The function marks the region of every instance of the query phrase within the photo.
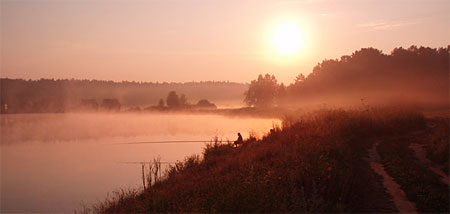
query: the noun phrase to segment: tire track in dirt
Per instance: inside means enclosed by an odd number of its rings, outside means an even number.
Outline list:
[[[448,185],[449,185],[449,176],[444,173],[439,167],[434,164],[426,157],[426,153],[424,147],[423,149],[423,145],[416,143],[411,143],[408,147],[414,151],[416,157],[424,166],[428,168],[436,174],[440,176],[442,182]]]
[[[416,205],[412,202],[407,199],[405,192],[401,189],[399,184],[394,181],[392,177],[388,175],[382,163],[381,162],[380,157],[377,151],[378,142],[375,142],[372,147],[369,151],[369,162],[372,169],[378,174],[383,177],[383,184],[389,194],[393,196],[394,203],[396,207],[400,213],[417,213]]]

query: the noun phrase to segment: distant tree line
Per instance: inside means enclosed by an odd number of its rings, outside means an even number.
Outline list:
[[[449,77],[450,53],[449,46],[437,49],[426,47],[412,46],[406,49],[402,48],[396,48],[389,54],[385,54],[374,48],[366,48],[359,50],[348,56],[343,56],[339,59],[325,60],[318,64],[306,78],[302,73],[296,77],[293,83],[287,86],[278,83],[275,76],[267,74],[258,76],[250,85],[226,82],[155,83],[133,82],[125,81],[121,82],[90,80],[59,80],[51,79],[29,80],[0,78],[0,108],[2,113],[47,112],[67,112],[81,107],[116,110],[125,107],[132,107],[147,106],[157,103],[160,108],[180,108],[194,105],[188,104],[187,97],[183,94],[189,94],[193,99],[198,100],[197,106],[212,106],[208,100],[227,102],[236,102],[243,99],[248,106],[264,107],[279,106],[294,104],[323,103],[341,103],[350,104],[365,99],[380,103],[401,100],[415,101],[432,105],[449,107]],[[166,103],[160,98],[167,95]],[[177,95],[175,91],[180,91],[181,95]],[[103,101],[100,105],[97,101]]]
[[[121,110],[121,105],[119,101],[117,99],[113,98],[112,98],[103,99],[101,105],[99,105],[96,99],[83,99],[82,98],[80,106],[75,110],[88,111],[96,111],[100,110],[111,111],[116,111],[116,112]]]
[[[0,101],[2,113],[61,112],[71,111],[80,109],[115,110],[119,107],[121,109],[126,109],[130,107],[146,107],[157,103],[161,97],[165,97],[170,91],[178,91],[189,95],[193,99],[207,99],[216,102],[228,103],[232,102],[237,103],[242,102],[243,93],[248,86],[244,84],[228,82],[208,81],[181,83],[165,83],[132,82],[126,81],[120,82],[93,80],[69,80],[51,79],[29,80],[0,78]]]
[[[261,75],[249,85],[244,101],[250,106],[263,107],[291,104],[324,103],[335,104],[357,102],[365,99],[373,101],[374,103],[393,102],[403,99],[406,101],[417,102],[438,106],[448,107],[449,101],[449,78],[450,52],[449,47],[435,49],[427,47],[412,46],[406,49],[402,48],[396,48],[388,55],[375,48],[364,48],[348,56],[343,56],[339,59],[325,60],[314,67],[313,72],[306,77],[302,74],[296,77],[294,82],[286,87],[282,84],[278,84],[276,78],[270,74]]]
[[[164,103],[164,99],[161,98],[156,106],[153,106],[146,109],[157,110],[171,110],[192,109],[215,109],[218,107],[217,106],[206,99],[202,99],[197,102],[196,104],[191,104],[188,100],[187,96],[183,94],[179,95],[174,91],[170,91],[167,96],[166,100]]]

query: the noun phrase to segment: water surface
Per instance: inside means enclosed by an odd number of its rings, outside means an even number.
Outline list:
[[[162,161],[171,162],[182,160],[189,155],[201,153],[205,143],[141,144],[122,144],[133,142],[171,140],[210,140],[215,137],[225,140],[235,140],[237,132],[241,132],[244,138],[250,134],[261,135],[266,132],[275,125],[279,125],[281,121],[274,119],[237,118],[212,115],[153,114],[79,114],[24,114],[0,115],[1,151],[1,212],[71,212],[105,199],[109,192],[121,189],[142,188],[141,171],[141,166],[130,162],[150,161],[154,158],[160,156]]]

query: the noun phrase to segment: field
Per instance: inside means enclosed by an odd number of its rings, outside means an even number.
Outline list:
[[[117,192],[114,196],[91,208],[86,208],[84,212],[116,213],[133,212],[311,212],[402,212],[402,206],[398,204],[399,199],[413,204],[412,208],[419,212],[449,212],[449,186],[430,168],[437,166],[448,174],[448,117],[426,118],[419,110],[407,107],[389,107],[378,108],[366,107],[359,109],[323,109],[300,116],[285,118],[282,127],[275,127],[260,139],[253,137],[246,139],[244,144],[236,149],[232,143],[217,140],[206,146],[202,156],[192,156],[170,167],[165,173],[161,173],[160,164],[157,160],[147,169],[143,179],[148,187],[143,191],[134,190]],[[382,168],[407,195],[402,199],[386,190],[386,180],[371,168],[374,162],[369,153],[371,148],[375,148]],[[421,160],[409,145],[415,143],[420,143],[431,160],[431,164],[422,164]]]

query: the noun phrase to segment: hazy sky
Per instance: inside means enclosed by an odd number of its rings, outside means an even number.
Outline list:
[[[413,44],[435,47],[450,45],[450,0],[444,0],[396,0],[349,0],[345,1],[331,0],[283,0],[279,1],[251,0],[212,0],[208,1],[190,0],[109,1],[97,0],[43,1],[33,0],[1,1],[1,77],[34,79],[45,78],[61,78],[180,82],[207,80],[226,80],[240,82],[249,82],[261,73],[273,73],[281,82],[290,83],[300,73],[309,74],[314,66],[323,59],[337,58],[364,47],[376,47],[387,53],[397,46],[408,47]],[[274,53],[269,39],[276,25],[285,21],[293,21],[299,25],[304,35],[303,46],[295,56],[280,56]]]

